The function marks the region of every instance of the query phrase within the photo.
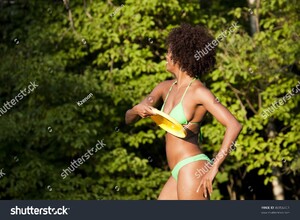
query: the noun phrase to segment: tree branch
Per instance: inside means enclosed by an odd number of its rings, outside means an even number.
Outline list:
[[[72,14],[71,10],[69,6],[69,0],[63,0],[65,6],[68,11],[68,16],[72,30],[75,32],[74,22],[73,21]]]
[[[257,114],[257,112],[254,107],[251,103],[247,97],[246,100],[246,101],[249,106],[250,109],[256,114]]]
[[[86,0],[83,0],[84,5],[84,9],[85,13],[86,14],[88,18],[92,19],[93,18],[89,12],[87,11],[87,7]]]
[[[234,93],[236,97],[239,101],[242,109],[246,112],[247,112],[245,107],[242,102],[238,94],[244,94],[232,86],[228,81],[227,84],[231,89]],[[245,116],[245,120],[248,120],[246,114]]]

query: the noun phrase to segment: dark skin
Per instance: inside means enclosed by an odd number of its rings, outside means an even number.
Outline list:
[[[203,200],[208,199],[213,190],[212,185],[214,179],[218,172],[220,166],[228,154],[223,152],[229,152],[230,145],[235,141],[242,128],[241,124],[235,118],[222,104],[218,102],[213,94],[199,80],[195,80],[188,89],[183,101],[183,109],[188,122],[201,122],[207,112],[210,112],[222,125],[226,127],[226,131],[224,137],[220,150],[216,156],[218,158],[206,173],[199,178],[195,178],[195,171],[204,167],[207,161],[198,161],[190,163],[181,168],[178,177],[177,181],[171,176],[160,193],[158,200]],[[187,131],[187,137],[183,139],[179,138],[168,133],[166,135],[166,151],[169,168],[172,170],[177,163],[186,158],[203,153],[199,147],[198,139],[199,125],[192,123],[183,126]],[[126,112],[125,120],[128,125],[142,118],[148,117],[154,114],[151,108],[159,108],[165,99],[170,87],[175,80],[167,80],[156,86],[147,98]],[[182,71],[178,63],[173,63],[171,59],[171,53],[169,50],[166,57],[167,60],[166,69],[173,74],[177,81],[170,93],[164,108],[164,112],[169,114],[172,109],[179,103],[182,96],[189,83],[193,78],[187,74],[187,72]]]

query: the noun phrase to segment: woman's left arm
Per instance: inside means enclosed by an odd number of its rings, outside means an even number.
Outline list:
[[[202,178],[199,186],[197,192],[199,191],[199,188],[203,187],[204,196],[207,197],[207,190],[210,195],[212,192],[212,184],[213,180],[218,172],[220,166],[227,156],[230,151],[231,146],[234,145],[235,141],[237,138],[242,128],[242,126],[230,112],[228,109],[223,106],[207,88],[203,86],[204,87],[197,88],[195,92],[195,100],[197,104],[202,104],[205,109],[213,115],[222,125],[226,127],[225,135],[220,149],[216,156],[212,159],[213,163],[211,168]]]

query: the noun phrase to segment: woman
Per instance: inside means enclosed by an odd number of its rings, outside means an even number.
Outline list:
[[[172,171],[172,174],[164,186],[159,196],[158,200],[202,200],[209,199],[212,192],[212,184],[220,166],[229,152],[231,145],[236,139],[242,127],[241,125],[227,109],[215,99],[214,95],[205,87],[201,81],[195,78],[201,76],[209,72],[215,64],[215,49],[211,44],[214,39],[204,27],[184,24],[179,27],[172,30],[169,35],[167,41],[168,47],[166,69],[174,75],[175,79],[162,82],[154,88],[150,95],[152,99],[150,103],[147,98],[126,112],[125,120],[127,124],[134,122],[139,119],[151,116],[153,114],[152,107],[158,107],[163,102],[161,110],[174,118],[183,125],[188,132],[187,136],[183,139],[176,137],[169,133],[166,134],[166,153],[169,167]],[[226,132],[220,150],[217,154],[213,164],[209,159],[202,151],[199,147],[198,140],[198,136],[200,128],[200,124],[207,111],[211,113],[220,123],[226,127]],[[196,59],[195,51],[199,50],[203,51],[206,47],[206,52],[200,59]],[[207,169],[207,163],[211,166]],[[205,172],[197,173],[200,170]]]

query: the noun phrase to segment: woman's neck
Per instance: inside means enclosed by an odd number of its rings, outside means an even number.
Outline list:
[[[175,74],[175,76],[177,83],[178,88],[179,88],[190,83],[190,82],[194,77],[189,76],[186,72],[178,71],[178,74]]]

